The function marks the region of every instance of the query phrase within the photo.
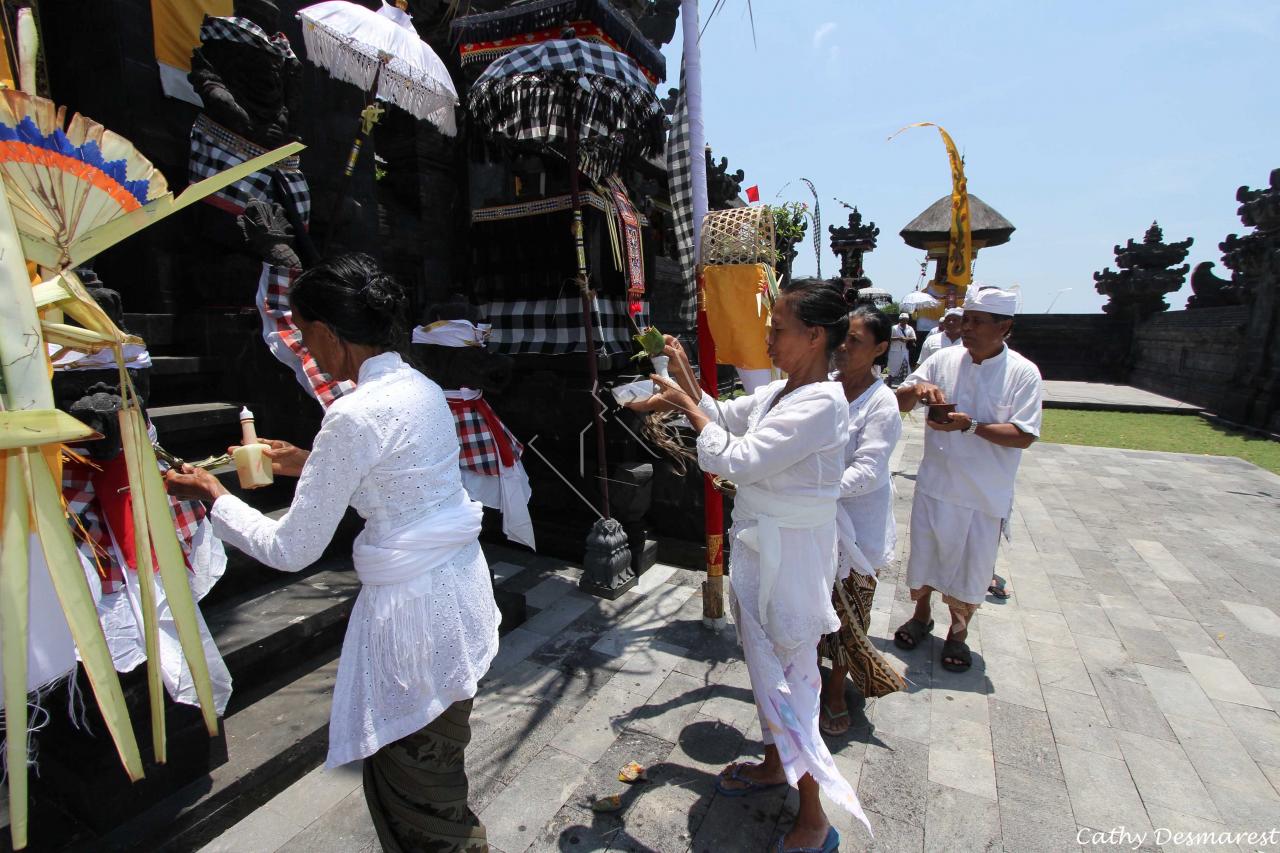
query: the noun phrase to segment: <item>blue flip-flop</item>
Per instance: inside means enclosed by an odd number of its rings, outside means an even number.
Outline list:
[[[775,853],[838,853],[840,840],[840,835],[833,825],[828,831],[822,847],[807,847],[785,848],[784,843],[785,835],[779,837]]]
[[[722,775],[717,778],[716,789],[719,794],[728,797],[740,797],[751,795],[778,788],[787,784],[786,782],[772,783],[763,783],[741,775],[742,765],[735,765],[732,773],[727,777]],[[723,785],[724,781],[734,781],[747,786],[740,788],[728,788]]]

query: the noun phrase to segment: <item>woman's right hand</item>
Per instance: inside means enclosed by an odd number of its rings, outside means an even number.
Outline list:
[[[694,402],[700,400],[703,392],[701,388],[697,385],[689,359],[679,340],[672,335],[664,335],[665,344],[663,353],[671,359],[668,366],[668,374],[679,386],[682,391]]]
[[[264,453],[271,461],[273,474],[277,476],[299,477],[304,466],[311,452],[300,448],[282,440],[260,438],[259,443],[268,446]],[[228,447],[228,453],[234,454],[237,446]]]

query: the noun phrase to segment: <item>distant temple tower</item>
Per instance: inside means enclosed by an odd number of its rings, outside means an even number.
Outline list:
[[[871,286],[872,282],[864,273],[863,254],[875,250],[880,229],[872,222],[863,223],[862,215],[855,206],[848,218],[848,224],[844,226],[829,226],[830,244],[832,251],[841,261],[840,275],[846,292],[860,290]]]
[[[934,277],[924,289],[941,303],[937,308],[916,311],[919,317],[938,322],[947,308],[959,306],[963,303],[967,287],[947,283],[945,273],[950,235],[952,208],[952,196],[948,194],[937,200],[901,230],[900,235],[908,246],[926,251],[928,260],[936,262]],[[973,255],[976,259],[979,249],[1006,244],[1016,227],[1000,213],[973,194],[968,194]]]
[[[1106,268],[1094,274],[1095,290],[1110,299],[1102,309],[1108,313],[1140,320],[1169,307],[1163,295],[1180,290],[1190,266],[1174,267],[1185,259],[1194,239],[1190,238],[1177,242],[1165,243],[1159,223],[1153,222],[1140,244],[1130,238],[1124,247],[1114,246],[1117,271]]]

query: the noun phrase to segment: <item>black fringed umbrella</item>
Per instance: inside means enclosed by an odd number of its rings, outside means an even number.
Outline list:
[[[594,297],[588,286],[579,184],[579,170],[598,182],[609,176],[626,157],[651,155],[663,146],[665,117],[652,85],[630,57],[603,45],[570,37],[522,46],[495,60],[474,83],[468,96],[468,106],[476,121],[493,134],[514,140],[536,142],[562,152],[568,160],[578,283],[581,292],[589,371],[593,391],[599,387],[592,318]],[[597,397],[593,404],[603,515],[610,516],[602,406]]]

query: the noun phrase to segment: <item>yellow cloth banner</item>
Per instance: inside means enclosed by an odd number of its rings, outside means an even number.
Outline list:
[[[942,127],[930,122],[922,122],[909,125],[898,132],[915,127],[933,127],[937,129],[947,150],[952,174],[952,210],[946,272],[946,279],[949,283],[960,286],[966,286],[971,283],[972,249],[971,224],[966,180],[963,167],[964,163],[951,136]]]
[[[9,48],[5,34],[4,27],[0,27],[0,87],[11,89],[18,89],[15,78],[9,59]]]
[[[772,365],[768,355],[766,338],[771,315],[760,299],[768,283],[763,264],[739,265],[709,265],[703,268],[705,308],[708,322],[715,345],[717,362],[745,369],[769,369]]]
[[[233,6],[232,0],[151,0],[155,55],[159,62],[189,73],[192,50],[199,44],[199,31],[205,15],[228,16],[232,14]]]

